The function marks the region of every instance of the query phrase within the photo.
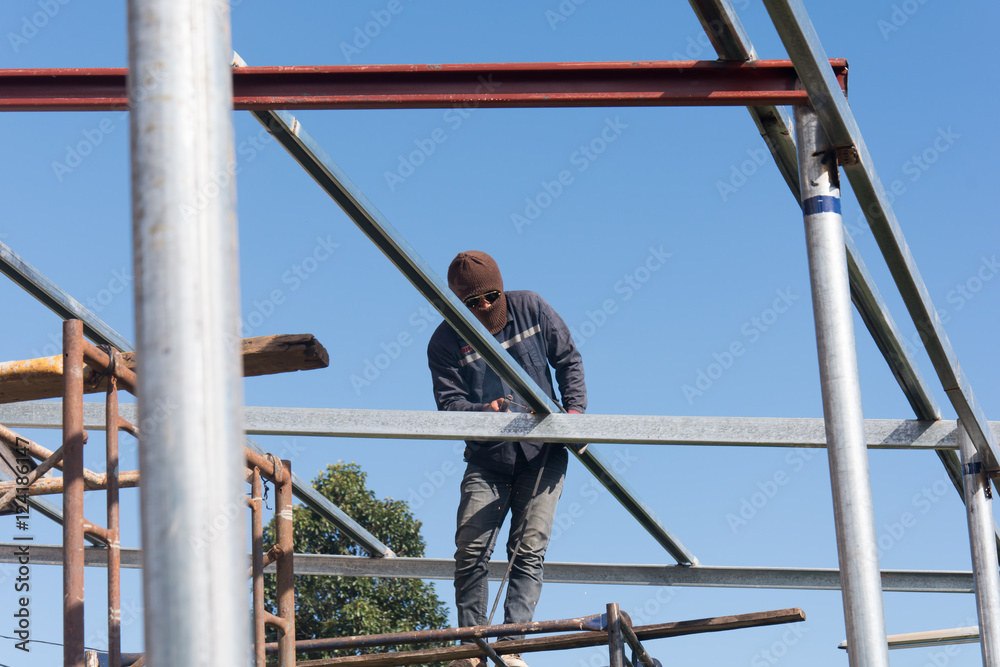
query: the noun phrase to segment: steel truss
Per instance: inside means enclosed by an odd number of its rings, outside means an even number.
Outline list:
[[[821,365],[843,369],[823,378],[825,439],[817,442],[815,422],[801,446],[829,446],[851,665],[888,664],[865,450],[874,440],[861,417],[849,304],[853,301],[918,416],[913,433],[883,437],[873,445],[934,448],[967,501],[984,658],[995,660],[997,600],[996,554],[984,545],[998,538],[987,496],[988,475],[1000,473],[997,437],[975,399],[915,265],[846,100],[846,74],[841,62],[828,60],[800,0],[764,0],[806,94],[789,77],[787,65],[760,61],[728,0],[690,0],[724,63],[574,63],[557,65],[443,66],[436,75],[412,66],[373,69],[367,78],[347,67],[309,73],[297,68],[238,68],[232,73],[223,70],[217,54],[227,46],[221,33],[202,35],[212,52],[211,114],[220,119],[232,95],[240,108],[248,108],[445,318],[539,414],[514,426],[557,441],[584,442],[608,424],[593,420],[561,423],[555,406],[458,302],[445,285],[290,114],[277,108],[424,108],[473,101],[482,106],[620,106],[746,104],[792,192],[803,205]],[[140,75],[125,88],[124,71],[4,71],[0,107],[12,110],[131,108],[136,142],[135,197],[145,197],[144,182],[163,174],[171,188],[180,156],[147,154],[153,133],[135,119],[177,111],[162,101],[127,102],[142,85]],[[843,236],[837,188],[816,189],[816,183],[837,180],[810,177],[843,166],[941,382],[960,419],[958,428],[942,427],[938,408],[856,250]],[[75,509],[85,474],[75,462],[82,441],[83,415],[75,397],[64,402],[65,508],[67,596],[82,576],[84,519]],[[706,571],[590,447],[580,460],[680,563],[690,563],[689,572]],[[151,58],[181,67],[156,34],[140,39],[141,21],[130,31],[132,69],[139,73]],[[163,267],[181,256],[178,245],[159,255],[143,288],[170,298],[182,290]],[[470,431],[494,431],[513,425],[490,422],[491,416],[477,414],[478,424],[440,423],[422,437],[462,437]],[[137,308],[138,330],[155,332],[139,349],[156,348],[157,298]],[[54,285],[14,279],[44,301],[60,303],[62,316],[79,313],[54,296]],[[489,76],[503,70],[511,85],[490,104],[486,98]],[[761,444],[752,430],[736,438],[700,437],[698,444]],[[777,104],[799,104],[797,145]],[[202,630],[193,613],[183,628],[166,626],[165,642]],[[220,656],[239,655],[239,632],[225,635]],[[85,312],[89,335],[109,340],[98,319]],[[263,420],[258,432],[273,432],[273,417],[260,408],[247,412]],[[145,219],[137,221],[137,264],[148,237]],[[19,275],[16,256],[0,252],[4,273]],[[312,414],[314,427],[332,433],[330,414]],[[692,90],[679,87],[671,77],[680,72],[699,83]],[[145,393],[153,403],[164,387],[153,377]],[[176,613],[198,605],[193,599],[170,600]],[[372,555],[392,555],[377,540],[365,542]],[[131,0],[136,13],[167,2]],[[647,432],[647,442],[675,442],[680,438]],[[171,579],[146,570],[143,576],[169,588]],[[669,423],[672,429],[712,427],[712,423]],[[398,424],[382,425],[379,437],[400,432]],[[177,419],[189,428],[198,419],[183,413]],[[313,96],[302,93],[305,81],[321,90]],[[344,424],[356,416],[343,411],[334,418]],[[388,414],[389,421],[426,419]],[[199,170],[217,157],[206,152]],[[207,595],[216,600],[223,589],[215,587]],[[962,466],[952,449],[961,444]],[[90,352],[99,364],[111,361]]]

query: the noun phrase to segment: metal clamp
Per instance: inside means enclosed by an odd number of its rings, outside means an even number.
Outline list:
[[[855,145],[851,144],[851,145],[839,147],[835,147],[837,163],[841,166],[851,166],[857,164],[859,161],[859,154]]]

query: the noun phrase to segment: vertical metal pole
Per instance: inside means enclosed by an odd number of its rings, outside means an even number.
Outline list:
[[[851,667],[888,667],[889,661],[864,427],[840,202],[839,173],[835,155],[812,107],[798,106],[795,118],[799,154],[801,197],[806,237],[825,420],[849,658]]]
[[[112,372],[108,379],[105,422],[106,426],[106,436],[107,482],[106,487],[107,509],[107,529],[110,540],[107,557],[108,611],[108,648],[110,665],[121,665],[120,564],[119,495],[119,458],[118,435],[120,420],[118,409],[118,399],[117,380],[113,373],[116,362],[121,360],[117,352],[111,349],[111,363],[109,368]]]
[[[83,423],[83,352],[82,323],[78,320],[68,320],[63,322],[63,461],[62,465],[64,480],[63,486],[64,612],[64,666],[69,667],[83,667],[85,659],[84,640],[84,505],[83,449],[85,438]]]
[[[263,561],[263,511],[261,474],[259,467],[253,467],[251,487],[252,538],[251,542],[252,562],[252,584],[254,635],[253,641],[254,649],[254,666],[259,667],[266,667],[265,641]]]
[[[133,248],[135,263],[141,484],[141,504],[146,650],[150,665],[246,665],[251,657],[247,617],[245,496],[243,484],[241,359],[239,353],[239,312],[237,230],[235,214],[235,161],[232,118],[231,46],[228,3],[221,0],[128,0],[130,121],[132,152]]]
[[[608,603],[606,608],[607,610],[607,627],[609,643],[609,661],[610,667],[623,667],[624,663],[624,641],[620,625],[621,621],[621,617],[618,603]]]
[[[279,640],[280,652],[280,664],[284,667],[294,667],[296,659],[294,571],[293,519],[291,464],[289,460],[283,460],[275,464],[276,507],[276,537],[278,544],[282,546],[283,554],[276,564],[276,588],[278,616],[285,620],[285,630]]]
[[[994,545],[994,521],[991,503],[987,496],[990,482],[981,463],[981,459],[961,420],[959,420],[957,429],[964,483],[964,496],[967,512],[972,558],[983,664],[988,667],[994,667],[1000,663],[1000,579],[997,554]]]

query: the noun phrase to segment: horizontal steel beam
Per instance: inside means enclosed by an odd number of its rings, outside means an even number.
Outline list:
[[[586,563],[546,562],[545,567],[545,583],[785,589],[840,590],[839,570],[830,568],[785,568]],[[303,575],[429,579],[450,580],[454,578],[454,560],[399,557],[388,559],[295,553],[295,574]],[[973,593],[974,585],[971,571],[882,570],[882,590],[905,592]],[[62,565],[62,549],[58,546],[31,545],[31,559],[33,565]],[[141,568],[141,550],[122,548],[121,553],[122,568]],[[106,549],[90,548],[85,550],[86,566],[106,567]],[[0,562],[16,562],[18,544],[0,544]],[[503,577],[507,563],[491,560],[489,567],[489,579],[496,581]]]
[[[807,94],[801,89],[789,60],[736,63],[706,61],[489,64],[448,64],[294,67],[239,67],[233,74],[234,108],[248,110],[283,109],[358,109],[480,107],[488,108],[545,107],[788,105],[808,103]],[[0,69],[0,111],[126,110],[129,106],[126,86],[127,68],[59,69]],[[831,73],[847,89],[847,61],[833,59]],[[151,77],[150,90],[156,87],[155,77]]]
[[[912,255],[852,112],[838,81],[829,74],[823,47],[801,0],[764,0],[765,5],[788,53],[792,59],[823,127],[833,145],[842,148],[853,157],[843,162],[844,170],[912,319],[920,335],[940,381],[958,416],[962,420],[986,467],[991,472],[1000,472],[1000,447],[961,367]]]
[[[266,407],[247,406],[244,411],[247,434],[434,440],[519,440],[527,438],[551,442],[661,445],[806,447],[818,448],[827,446],[823,419],[789,418],[699,417],[623,415],[531,415],[523,413],[489,413],[347,409]],[[867,446],[873,449],[908,449],[957,450],[956,422],[949,420],[930,421],[912,420],[869,419],[865,422]],[[0,405],[0,423],[12,428],[59,428],[61,424],[60,403],[46,401]],[[95,403],[84,403],[84,427],[93,430],[104,430],[103,406]],[[135,419],[135,403],[122,403],[119,408],[123,418]],[[1000,422],[989,422],[995,434],[1000,434]]]
[[[832,568],[786,568],[615,564],[597,563],[547,563],[545,567],[545,580],[549,583],[746,588],[840,590],[840,571]],[[454,575],[454,561],[449,559],[400,558],[375,562],[361,557],[306,554],[296,554],[296,573],[316,575],[436,579],[451,580]],[[884,570],[882,574],[883,591],[970,593],[975,592],[971,572],[899,570]],[[491,560],[489,578],[498,581],[504,575],[505,563]]]

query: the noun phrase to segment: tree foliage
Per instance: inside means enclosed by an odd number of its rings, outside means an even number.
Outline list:
[[[447,609],[430,584],[420,580],[295,575],[296,639],[308,639],[411,631],[447,627]],[[311,483],[316,489],[381,540],[399,556],[422,557],[426,546],[420,534],[421,522],[415,519],[405,501],[388,498],[380,501],[366,485],[366,475],[356,463],[338,463],[330,466]],[[365,551],[337,528],[307,507],[297,506],[293,509],[294,551],[298,553],[349,555],[366,555]],[[302,654],[299,659],[307,659],[440,646],[444,644],[426,644]],[[265,575],[265,599],[270,612],[275,613],[276,585],[274,575]],[[276,537],[273,519],[265,528],[264,545],[274,544]],[[269,627],[269,641],[276,641],[276,632]]]

